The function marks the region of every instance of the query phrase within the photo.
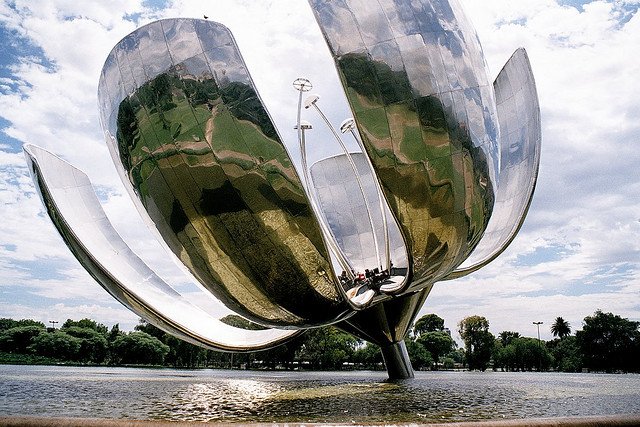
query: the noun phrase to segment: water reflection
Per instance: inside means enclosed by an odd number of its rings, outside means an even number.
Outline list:
[[[174,393],[170,402],[161,402],[157,410],[152,412],[150,418],[157,418],[177,420],[198,420],[241,419],[245,420],[256,419],[263,404],[281,390],[281,385],[248,379],[220,379],[220,381],[188,384],[185,388],[181,388]]]
[[[193,371],[111,368],[0,366],[0,416],[23,415],[200,421],[249,422],[333,422],[348,423],[449,422],[504,418],[546,417],[624,414],[640,412],[640,375],[434,372],[417,372],[415,380],[395,383],[385,382],[386,373],[380,372],[347,372],[307,373],[295,372]]]

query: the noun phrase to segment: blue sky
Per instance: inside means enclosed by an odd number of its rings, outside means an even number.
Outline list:
[[[437,284],[422,311],[439,313],[453,331],[461,318],[476,314],[488,317],[493,333],[511,329],[535,337],[534,321],[543,321],[542,338],[550,338],[549,327],[556,316],[563,316],[578,330],[584,317],[600,309],[640,321],[640,178],[640,119],[640,62],[634,53],[640,44],[639,1],[461,0],[481,39],[492,79],[517,47],[527,48],[538,86],[543,122],[543,147],[539,182],[527,221],[511,247],[492,264],[467,278]],[[117,0],[111,2],[54,0],[46,2],[0,1],[0,282],[0,317],[64,321],[68,318],[91,317],[109,325],[116,323],[130,329],[138,318],[120,306],[87,275],[69,253],[42,210],[21,154],[21,144],[28,141],[53,151],[89,174],[114,225],[135,251],[169,281],[188,295],[196,290],[146,230],[120,184],[105,145],[98,120],[96,91],[100,69],[112,45],[138,26],[162,17],[203,17],[222,22],[233,31],[263,98],[281,129],[289,128],[296,109],[289,84],[301,74],[311,79],[329,105],[337,105],[336,80],[321,37],[306,3],[298,0],[137,1]],[[327,111],[338,122],[348,113],[338,105]]]

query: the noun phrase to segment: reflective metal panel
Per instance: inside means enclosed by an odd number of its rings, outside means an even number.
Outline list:
[[[501,134],[501,152],[500,179],[496,196],[496,201],[492,215],[482,240],[470,256],[459,268],[449,275],[446,279],[452,279],[464,276],[484,266],[501,254],[515,237],[523,223],[532,199],[537,178],[540,158],[541,136],[540,111],[535,83],[529,60],[525,50],[520,48],[512,56],[499,74],[494,83]]]
[[[500,158],[494,100],[481,96],[490,87],[482,54],[474,31],[468,24],[455,0],[420,0],[408,1],[386,0],[363,2],[359,0],[309,0],[334,58],[361,136],[393,215],[408,247],[411,283],[407,291],[414,291],[444,277],[460,265],[478,243],[488,223],[493,208]]]
[[[367,215],[367,208],[371,213],[375,232],[378,237],[379,253],[384,253],[384,236],[382,224],[382,214],[376,202],[365,207],[364,199],[353,176],[345,155],[339,155],[316,162],[311,168],[313,184],[330,227],[339,244],[348,257],[356,271],[363,272],[367,269],[384,267],[377,264],[376,253],[373,242],[372,232]],[[407,256],[401,234],[394,222],[389,226],[390,249],[392,263],[395,271],[407,270],[408,265]],[[350,153],[356,165],[368,200],[375,201],[378,197],[372,174],[362,153]],[[387,208],[386,216],[391,219],[391,214]]]
[[[36,187],[53,222],[68,246],[81,263],[103,288],[129,309],[158,327],[187,341],[217,350],[234,351],[246,351],[275,346],[296,335],[297,331],[273,330],[246,330],[227,325],[187,301],[177,292],[156,275],[127,245],[119,236],[107,218],[85,174],[47,151],[32,145],[25,145],[24,150]]]
[[[108,145],[125,184],[138,201],[138,206],[176,255],[205,287],[231,309],[260,324],[285,327],[311,326],[339,320],[349,314],[344,292],[331,268],[329,254],[297,173],[258,95],[232,36],[223,25],[209,21],[173,19],[155,22],[138,29],[114,47],[105,66],[99,94]],[[128,87],[126,92],[115,88]]]

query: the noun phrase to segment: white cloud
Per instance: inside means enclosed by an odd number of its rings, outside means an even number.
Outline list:
[[[581,329],[584,317],[591,315],[598,309],[630,318],[637,318],[638,308],[637,300],[638,289],[620,289],[610,293],[590,293],[582,295],[571,295],[557,294],[529,296],[525,293],[518,295],[510,293],[503,294],[503,285],[508,285],[509,278],[501,282],[495,282],[489,286],[465,283],[454,284],[450,283],[438,283],[426,303],[427,307],[426,312],[434,312],[445,319],[445,326],[456,332],[458,322],[465,317],[476,314],[484,316],[490,321],[490,331],[496,335],[505,330],[517,331],[526,336],[535,337],[537,331],[532,321],[543,321],[545,326],[541,326],[540,333],[543,340],[553,339],[549,329],[555,318],[559,316],[570,322],[573,331]]]

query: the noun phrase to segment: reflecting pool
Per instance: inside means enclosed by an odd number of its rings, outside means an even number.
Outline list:
[[[0,416],[16,415],[136,419],[156,419],[178,421],[340,422],[349,423],[447,422],[510,418],[634,414],[640,413],[640,375],[472,372],[416,372],[416,379],[403,382],[386,382],[387,372],[298,372],[190,370],[90,367],[8,366],[0,366]]]

